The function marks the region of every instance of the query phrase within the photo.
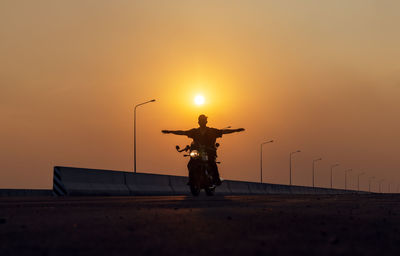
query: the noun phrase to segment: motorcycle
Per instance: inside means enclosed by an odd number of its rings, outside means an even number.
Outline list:
[[[213,182],[213,178],[210,172],[211,165],[210,167],[209,157],[207,153],[206,147],[202,146],[195,147],[187,145],[183,150],[177,144],[176,149],[179,153],[188,152],[188,154],[184,154],[184,157],[191,157],[188,165],[189,173],[189,182],[190,190],[193,196],[198,196],[203,188],[207,196],[213,196],[215,192],[216,187]],[[219,147],[219,143],[216,143],[216,148]]]

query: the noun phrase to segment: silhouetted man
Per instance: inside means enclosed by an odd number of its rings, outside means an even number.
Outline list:
[[[193,139],[192,149],[197,149],[201,146],[205,147],[208,155],[210,169],[214,184],[219,185],[221,184],[218,169],[216,162],[217,153],[216,152],[216,139],[222,137],[223,134],[227,134],[231,133],[244,131],[245,129],[241,128],[237,129],[219,129],[207,127],[207,116],[203,115],[199,115],[198,120],[199,128],[194,128],[186,131],[178,130],[174,131],[166,130],[162,130],[163,133],[171,133],[177,135],[184,135],[189,137]],[[188,164],[188,169],[191,170],[190,166],[192,163],[190,160]]]

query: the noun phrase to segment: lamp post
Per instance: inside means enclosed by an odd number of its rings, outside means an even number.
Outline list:
[[[380,180],[378,181],[379,185],[379,193],[381,193],[381,185],[384,180],[383,178],[382,180]]]
[[[290,153],[289,162],[290,166],[289,167],[290,171],[289,175],[290,173],[290,180],[289,184],[292,185],[292,155],[296,154],[297,153],[301,152],[302,151],[298,150]]]
[[[361,176],[365,174],[365,172],[363,172],[357,175],[359,176],[356,178],[358,178],[357,181],[357,190],[360,191],[359,185],[359,181],[360,177]]]
[[[352,171],[352,169],[348,169],[346,170],[345,171],[345,190],[347,190],[347,173]]]
[[[314,159],[312,163],[312,186],[315,187],[315,162],[322,160],[322,158],[317,158],[319,159]]]
[[[274,142],[272,141],[274,140],[269,140],[271,141],[268,141],[261,143],[260,148],[260,183],[263,183],[262,179],[263,175],[263,145],[266,144]]]
[[[135,105],[134,110],[134,173],[136,173],[136,111],[137,107],[138,107],[145,104],[152,102],[154,102],[157,100],[153,99],[148,101]]]
[[[330,173],[330,180],[331,190],[333,187],[333,168],[337,167],[338,165],[339,167],[339,164],[335,164],[331,166]]]
[[[370,177],[369,180],[369,192],[371,192],[371,183],[373,179],[375,179],[374,175],[373,177]]]

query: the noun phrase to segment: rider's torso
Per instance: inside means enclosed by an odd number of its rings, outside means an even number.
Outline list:
[[[192,147],[199,149],[200,147],[204,147],[208,154],[216,156],[216,149],[215,145],[216,141],[217,138],[222,137],[222,131],[218,129],[207,127],[203,128],[195,128],[189,131],[188,137],[192,138],[193,142]]]

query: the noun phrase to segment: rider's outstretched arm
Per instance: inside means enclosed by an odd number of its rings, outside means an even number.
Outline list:
[[[162,133],[169,134],[169,133],[177,135],[185,135],[187,136],[189,131],[175,130],[162,130]]]
[[[236,129],[222,129],[222,134],[228,134],[237,132],[241,132],[245,130],[244,128],[240,128]]]

